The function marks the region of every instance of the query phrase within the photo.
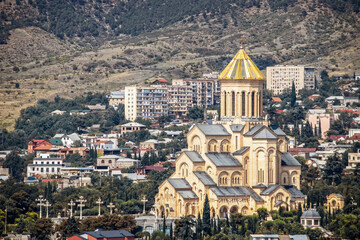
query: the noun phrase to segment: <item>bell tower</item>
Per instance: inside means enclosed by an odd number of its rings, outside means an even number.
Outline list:
[[[221,99],[220,116],[221,120],[239,118],[262,118],[262,114],[263,84],[265,80],[265,77],[246,53],[243,48],[243,41],[241,38],[241,48],[230,62],[218,77],[221,85]]]

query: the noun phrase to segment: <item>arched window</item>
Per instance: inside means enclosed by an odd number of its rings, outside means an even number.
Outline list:
[[[185,163],[183,163],[180,167],[180,168],[182,175],[183,179],[185,177],[188,177],[188,170],[189,168],[187,164]]]
[[[217,141],[213,139],[209,141],[208,146],[208,152],[216,152],[217,150]]]
[[[236,186],[241,185],[242,181],[242,177],[240,172],[237,171],[233,173],[231,177],[231,184],[232,186]]]
[[[269,183],[274,183],[274,158],[273,160],[274,156],[274,151],[270,150],[272,151],[269,151],[268,156],[268,163],[269,167],[268,172],[268,179]]]
[[[225,90],[223,94],[224,94],[224,99],[223,97],[224,101],[224,107],[225,105],[224,110],[224,116],[228,115],[227,114],[226,110],[227,108],[227,104],[226,99],[227,101],[227,95]]]
[[[235,99],[235,93],[234,92],[230,93],[232,94],[232,116],[235,116],[235,108],[236,104]]]
[[[199,137],[198,136],[194,136],[191,142],[192,150],[195,151],[199,152],[200,154],[201,150],[201,141]]]
[[[224,171],[225,172],[222,172],[220,173],[218,183],[219,181],[219,185],[227,185],[228,181],[227,178],[228,180],[228,173]]]
[[[112,160],[109,160],[109,164],[113,163],[112,162]]]
[[[266,165],[266,163],[265,152],[261,150],[257,152],[257,156],[258,170],[258,183],[264,183],[265,178],[264,177],[264,169]]]
[[[255,114],[255,110],[254,112],[255,108],[255,92],[252,92],[251,95],[251,104],[252,102],[251,107],[251,116],[254,116]]]
[[[223,152],[230,152],[230,144],[228,140],[223,140],[221,143],[220,147],[220,151]]]
[[[242,92],[241,94],[242,102],[241,100],[242,104],[242,111],[241,115],[244,116],[246,115],[246,110],[245,112],[246,108],[245,110],[246,103],[245,100],[246,102],[245,98],[246,100],[245,96],[245,92]]]
[[[106,162],[103,160],[101,160],[101,163],[104,164]]]

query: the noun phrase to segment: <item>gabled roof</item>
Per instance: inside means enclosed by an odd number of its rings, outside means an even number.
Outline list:
[[[239,132],[243,130],[244,126],[245,125],[239,124],[232,124],[234,125],[230,125],[231,130],[234,132]]]
[[[98,231],[87,232],[85,233],[96,238],[113,238],[130,237],[134,237],[134,235],[125,230],[119,230],[101,231],[102,230]]]
[[[271,132],[266,128],[264,128],[258,132],[254,137],[253,135],[253,139],[278,139],[278,137]]]
[[[216,184],[213,180],[206,172],[202,171],[193,171],[193,172],[198,179],[206,186],[216,186]]]
[[[278,188],[281,186],[277,184],[274,185],[269,185],[265,190],[260,193],[260,195],[266,195],[270,194]]]
[[[301,166],[301,164],[288,152],[283,152],[281,156],[281,165],[284,166]]]
[[[280,136],[286,136],[286,135],[281,128],[275,125],[270,125],[271,130],[277,135]]]
[[[234,57],[230,62],[220,74],[217,79],[226,80],[242,80],[240,79],[247,80],[265,80],[265,77],[250,58],[246,53],[242,47],[240,49]]]
[[[236,159],[231,155],[228,153],[206,153],[206,156],[218,167],[227,166],[232,167],[242,166],[242,164]]]
[[[248,187],[243,186],[235,187],[222,187],[216,186],[218,187],[212,187],[210,188],[214,193],[216,196],[221,197],[229,197],[234,196],[232,197],[248,196],[252,197],[255,201],[264,201],[257,193],[250,188]]]
[[[316,210],[317,209],[309,209],[303,213],[301,217],[302,218],[319,219],[321,218],[319,214]]]
[[[198,152],[194,151],[184,151],[184,152],[189,158],[192,162],[205,162],[204,160]]]
[[[191,190],[192,188],[188,182],[184,179],[180,178],[169,178],[167,181],[176,189],[182,189],[186,190],[190,189]]]
[[[257,125],[250,129],[250,131],[249,131],[243,135],[246,136],[252,136],[265,126],[260,124],[261,125]]]
[[[283,185],[283,186],[287,191],[291,193],[291,200],[294,201],[295,201],[295,198],[303,198],[306,196],[298,189],[297,188],[297,187],[293,185]]]
[[[180,194],[182,198],[187,199],[198,199],[198,196],[191,190],[181,190],[177,192]]]
[[[223,125],[219,125],[215,124],[216,125],[200,124],[195,124],[200,130],[202,132],[206,135],[210,135],[215,136],[215,135],[220,136],[230,135],[230,134],[225,128]]]
[[[249,148],[250,150],[250,147],[249,146],[245,146],[233,153],[233,155],[241,155],[245,153]]]

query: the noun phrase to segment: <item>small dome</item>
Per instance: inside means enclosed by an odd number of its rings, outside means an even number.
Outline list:
[[[314,219],[321,218],[318,212],[314,209],[310,209],[306,211],[302,214],[301,218],[311,219],[312,218]]]

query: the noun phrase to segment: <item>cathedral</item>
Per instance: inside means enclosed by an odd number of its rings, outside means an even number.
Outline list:
[[[268,211],[277,210],[281,207],[295,209],[299,203],[303,204],[305,200],[304,194],[299,190],[300,184],[301,165],[294,157],[287,152],[288,144],[286,135],[281,129],[270,126],[263,116],[262,104],[264,76],[241,46],[239,51],[219,76],[221,91],[220,119],[210,124],[194,124],[190,129],[187,135],[188,149],[182,152],[176,161],[176,169],[173,175],[159,186],[159,191],[155,198],[156,216],[164,216],[176,217],[201,214],[206,196],[208,196],[211,216],[223,218],[232,213],[241,213],[245,215],[251,215],[256,212],[258,208],[267,208]]]

